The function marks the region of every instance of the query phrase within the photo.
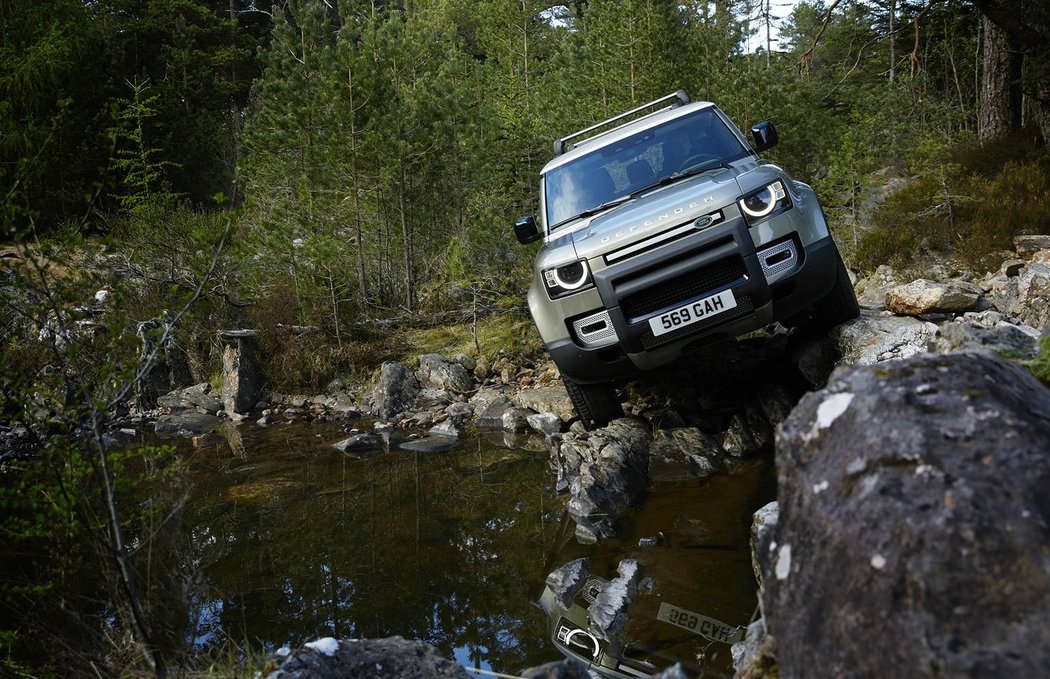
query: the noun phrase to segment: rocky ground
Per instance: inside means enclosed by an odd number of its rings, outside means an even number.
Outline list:
[[[579,541],[589,544],[612,536],[618,517],[653,479],[689,479],[731,469],[741,460],[777,448],[780,505],[756,515],[755,543],[765,616],[733,652],[740,675],[758,677],[775,665],[784,676],[805,676],[807,667],[826,667],[830,674],[892,674],[901,666],[921,668],[919,674],[1015,674],[1050,662],[1030,649],[1050,649],[1046,572],[1050,572],[1050,515],[1038,490],[1050,480],[1043,455],[1050,447],[1047,390],[1015,363],[1037,356],[1040,334],[1050,325],[1050,236],[1021,236],[999,271],[976,280],[937,266],[909,279],[885,266],[855,284],[863,314],[823,337],[776,327],[681,360],[628,386],[622,393],[626,417],[589,433],[577,422],[554,365],[480,365],[469,356],[423,355],[416,366],[387,362],[372,385],[354,388],[336,382],[318,396],[269,394],[246,413],[234,411],[204,384],[161,395],[154,408],[129,412],[110,433],[113,444],[147,426],[161,434],[190,437],[199,445],[215,443],[220,422],[249,420],[267,426],[295,420],[347,421],[347,436],[331,444],[351,456],[373,455],[395,447],[435,451],[450,448],[468,427],[491,432],[513,446],[548,452]],[[316,677],[307,662],[271,676]],[[20,443],[17,430],[0,431],[8,449]],[[571,676],[571,670],[548,668],[533,676]]]

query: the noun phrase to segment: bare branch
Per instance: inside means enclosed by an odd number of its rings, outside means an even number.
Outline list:
[[[831,21],[832,13],[842,0],[834,0],[825,13],[822,25],[817,34],[814,38],[810,46],[803,55],[796,67],[805,72],[808,72],[809,66],[809,58],[820,40]]]

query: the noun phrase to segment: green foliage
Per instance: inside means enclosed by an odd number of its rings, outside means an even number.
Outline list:
[[[1035,376],[1050,388],[1050,337],[1043,335],[1039,341],[1039,353],[1029,366]]]
[[[164,180],[165,169],[178,166],[175,162],[157,159],[163,150],[146,138],[148,122],[158,115],[157,104],[160,95],[148,95],[148,81],[128,83],[132,91],[131,99],[117,99],[119,125],[112,131],[118,142],[112,165],[122,176],[124,191],[118,198],[122,208],[133,215],[144,211],[151,206],[169,206],[178,196],[167,189],[168,182]]]
[[[989,158],[1007,158],[995,145],[985,145],[986,154],[978,154],[968,149],[951,155],[940,149],[940,158],[931,157],[924,173],[910,180],[877,208],[872,216],[872,229],[861,236],[854,260],[859,267],[870,270],[883,262],[902,267],[914,263],[923,256],[951,253],[966,267],[979,271],[995,268],[1001,263],[1015,236],[1021,233],[1050,233],[1050,157],[1032,153],[1027,160],[1007,160],[996,170],[989,165]]]

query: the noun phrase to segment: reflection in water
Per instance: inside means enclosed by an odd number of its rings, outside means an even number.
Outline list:
[[[595,591],[618,576],[617,567],[625,558],[638,563],[637,592],[626,609],[626,623],[597,642],[616,667],[633,658],[631,677],[683,660],[691,673],[730,674],[729,640],[750,621],[756,604],[748,543],[751,513],[775,495],[770,458],[748,462],[735,472],[698,481],[663,483],[650,490],[638,508],[623,515],[618,538],[589,546],[576,544],[560,498],[553,494],[547,453],[507,449],[481,438],[467,440],[452,451],[437,453],[397,451],[355,460],[329,446],[346,435],[338,425],[297,424],[264,428],[246,425],[225,433],[229,444],[181,451],[189,461],[193,489],[179,524],[182,536],[161,542],[171,545],[168,561],[190,577],[187,637],[198,651],[231,642],[272,650],[326,636],[341,638],[400,636],[424,640],[464,665],[511,673],[561,657],[556,644],[562,618],[580,630],[568,642],[591,643],[586,600],[578,610],[548,608],[549,622],[532,605],[549,571],[577,558],[588,557]]]
[[[730,476],[721,475],[698,481],[659,484],[651,489],[641,504],[627,516],[616,540],[585,548],[570,540],[571,526],[565,525],[564,536],[548,559],[549,570],[559,569],[556,585],[544,587],[540,602],[548,617],[548,637],[563,654],[579,659],[604,676],[619,677],[649,676],[681,660],[689,676],[732,676],[730,645],[742,638],[743,631],[756,612],[756,587],[750,561],[749,530],[753,511],[776,496],[769,458],[748,462]],[[614,620],[608,606],[623,616]]]
[[[228,640],[260,644],[268,650],[321,637],[383,637],[395,634],[429,641],[447,656],[474,667],[516,669],[556,658],[543,641],[542,620],[528,602],[543,577],[543,547],[560,510],[548,488],[547,456],[502,449],[476,440],[445,453],[390,452],[362,460],[351,459],[327,445],[343,436],[339,427],[299,425],[269,428],[242,427],[235,452],[224,446],[190,452],[193,487],[183,524],[189,527],[179,556],[198,579],[190,603],[191,638],[199,649]]]

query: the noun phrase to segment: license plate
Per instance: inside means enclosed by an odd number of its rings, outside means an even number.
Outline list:
[[[729,625],[709,617],[663,602],[659,609],[657,617],[660,620],[690,631],[711,640],[730,644],[740,642],[743,638],[744,628]]]
[[[731,290],[726,290],[719,293],[712,295],[649,319],[649,324],[655,337],[698,322],[705,319],[730,310],[736,307],[737,303]]]

